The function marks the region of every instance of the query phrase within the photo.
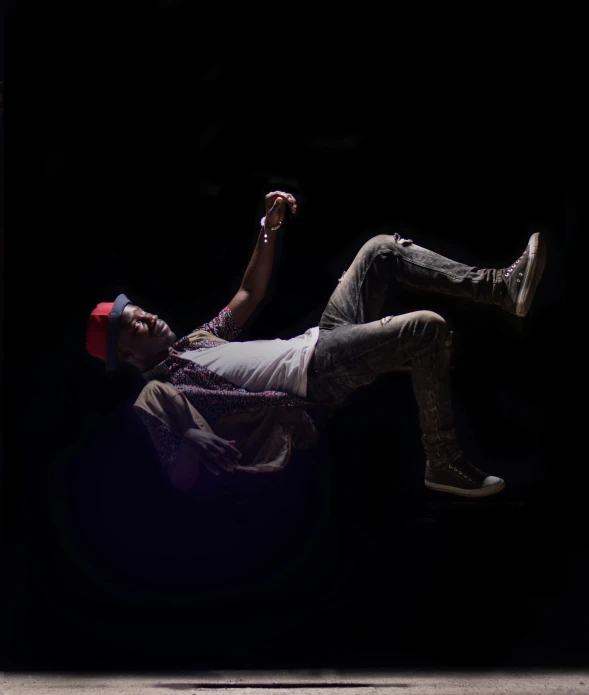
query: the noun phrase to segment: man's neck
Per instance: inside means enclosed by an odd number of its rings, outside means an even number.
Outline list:
[[[166,349],[146,358],[141,362],[139,366],[141,373],[143,373],[152,369],[170,356],[174,354],[180,354],[171,347],[166,348]]]

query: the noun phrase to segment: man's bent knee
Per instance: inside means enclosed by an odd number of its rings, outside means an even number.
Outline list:
[[[391,235],[381,234],[375,236],[370,239],[363,245],[362,250],[364,252],[373,253],[378,253],[382,249],[386,249],[390,247],[393,240],[393,238]]]
[[[393,249],[398,249],[399,245],[406,246],[413,244],[412,240],[401,237],[397,232],[393,234],[382,234],[376,235],[367,241],[362,247],[362,251],[370,253],[376,253]]]
[[[416,315],[414,319],[421,328],[423,332],[423,335],[431,340],[445,340],[448,334],[449,328],[445,319],[440,315],[435,312],[427,310],[423,310],[421,311],[415,312]]]

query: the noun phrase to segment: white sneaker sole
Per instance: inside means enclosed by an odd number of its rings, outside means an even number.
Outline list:
[[[523,317],[528,313],[532,300],[544,270],[546,262],[546,250],[545,243],[540,233],[534,233],[530,238],[528,245],[529,253],[529,259],[523,279],[516,306],[516,316]]]
[[[435,483],[425,480],[425,485],[428,489],[457,495],[465,497],[482,497],[491,496],[500,492],[505,488],[505,481],[503,480],[487,487],[471,489],[464,489],[446,485]]]

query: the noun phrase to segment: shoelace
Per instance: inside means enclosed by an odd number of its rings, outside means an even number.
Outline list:
[[[526,257],[527,249],[507,270],[504,275],[505,277],[509,277],[509,276],[524,257],[525,255]]]
[[[463,477],[470,482],[476,482],[469,472],[467,467],[463,465],[464,457],[463,452],[458,452],[452,459],[448,464],[448,468],[452,471]]]

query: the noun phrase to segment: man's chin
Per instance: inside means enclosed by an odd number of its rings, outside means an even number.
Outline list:
[[[177,342],[177,338],[176,334],[171,331],[171,329],[167,328],[164,332],[166,346],[170,346]]]

